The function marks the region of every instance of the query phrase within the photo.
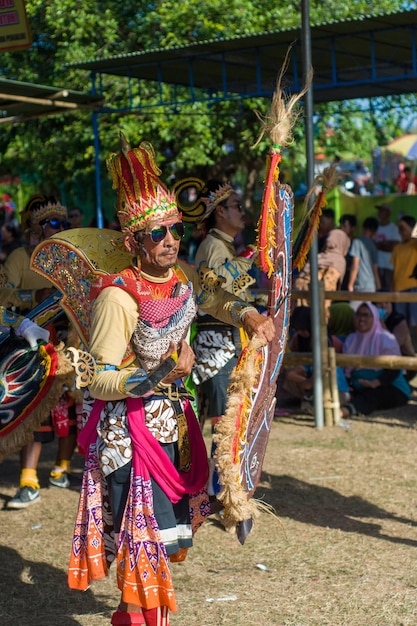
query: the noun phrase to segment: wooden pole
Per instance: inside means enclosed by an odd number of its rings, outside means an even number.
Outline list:
[[[328,348],[330,380],[332,400],[333,410],[333,424],[336,425],[340,420],[340,406],[339,393],[337,381],[336,364],[336,353],[335,348],[332,346]]]
[[[417,292],[369,292],[325,291],[325,298],[334,301],[353,301],[376,302],[417,302]],[[308,300],[310,296],[309,291],[301,290],[295,290],[290,293],[292,298],[304,299]]]
[[[319,296],[320,318],[320,342],[322,358],[322,370],[323,392],[324,425],[328,427],[333,425],[333,409],[330,382],[330,373],[329,366],[327,320],[325,307],[324,286],[324,282],[319,280]]]
[[[344,367],[367,368],[371,367],[385,369],[404,369],[413,371],[417,371],[417,357],[400,356],[392,355],[374,356],[342,354],[336,353],[336,365]],[[284,354],[284,366],[291,366],[299,364],[307,365],[311,365],[313,361],[311,353],[300,353],[292,352]]]

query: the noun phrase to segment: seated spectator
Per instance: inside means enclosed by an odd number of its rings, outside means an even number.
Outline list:
[[[398,227],[402,241],[393,248],[391,260],[394,265],[392,290],[400,292],[417,292],[417,239],[412,236],[413,231],[416,221],[414,217],[407,215],[398,220]],[[396,311],[402,314],[406,319],[410,327],[414,329],[415,334],[417,331],[417,303],[411,303],[400,302],[396,303]]]
[[[387,330],[393,334],[397,340],[402,355],[405,356],[415,357],[415,352],[408,323],[404,316],[396,310],[395,304],[390,302],[380,302],[377,307],[382,321]],[[416,375],[416,371],[411,370],[406,373],[407,380],[411,380]]]
[[[342,416],[347,417],[359,413],[367,415],[376,410],[394,408],[407,404],[411,394],[410,386],[401,370],[366,367],[345,367],[345,373],[350,385],[351,398],[350,402],[342,407]],[[395,355],[401,356],[400,349],[396,338],[382,326],[377,308],[372,303],[361,303],[355,314],[355,332],[348,336],[343,346],[343,354],[370,356]]]
[[[377,249],[373,239],[378,227],[378,220],[372,217],[368,217],[363,221],[362,228],[362,236],[353,240],[348,254],[351,258],[351,264],[348,286],[348,291],[363,292],[374,292],[380,288],[380,280],[378,272],[377,259]]]
[[[288,394],[289,398],[302,400],[301,405],[301,410],[308,414],[313,414],[312,396],[313,392],[313,369],[311,365],[297,365],[284,369],[280,375],[283,390]],[[310,307],[304,306],[299,306],[294,309],[291,315],[290,324],[290,330],[293,334],[288,344],[288,349],[292,352],[312,352],[311,337],[311,311]],[[347,401],[346,393],[349,391],[342,369],[338,367],[337,370],[338,386],[341,401]],[[334,347],[337,353],[342,351],[342,342],[336,337],[328,333],[328,345]]]
[[[404,315],[398,312],[396,303],[386,301],[374,303],[378,310],[380,318],[384,327],[395,336],[399,344],[402,356],[415,356],[415,352],[411,338],[411,332]]]
[[[355,331],[354,324],[354,311],[351,305],[346,302],[335,302],[330,305],[329,310],[329,319],[328,321],[329,331],[332,335],[337,337],[340,341],[344,342],[347,336]]]
[[[282,388],[282,391],[287,395],[286,399],[287,403],[297,400],[299,402],[304,396],[311,397],[313,387],[312,366],[297,365],[286,368],[282,368],[279,376],[278,389]],[[290,320],[290,333],[292,334],[287,347],[290,352],[311,352],[311,316],[310,307],[306,306],[296,306],[292,312]]]

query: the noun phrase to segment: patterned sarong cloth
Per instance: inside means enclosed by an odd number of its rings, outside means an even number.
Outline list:
[[[197,385],[213,377],[220,372],[225,365],[237,354],[237,347],[234,338],[232,327],[217,321],[207,315],[199,315],[197,325],[197,333],[192,346],[195,356],[195,362],[192,373],[193,382]]]
[[[117,578],[123,601],[150,609],[159,606],[168,606],[170,610],[176,611],[176,604],[167,555],[153,511],[151,475],[173,502],[178,501],[185,493],[194,494],[190,499],[191,521],[194,533],[210,512],[209,503],[204,490],[208,475],[205,444],[189,402],[184,403],[190,440],[192,458],[190,472],[178,472],[144,424],[143,400],[128,398],[127,410],[130,421],[133,452],[133,464],[129,494],[120,532],[118,549],[116,554],[111,512],[106,481],[100,468],[95,447],[96,427],[105,402],[97,401],[81,436],[80,445],[88,451],[70,560],[68,581],[70,587],[82,590],[87,589],[91,581],[106,576],[111,562],[117,558]]]

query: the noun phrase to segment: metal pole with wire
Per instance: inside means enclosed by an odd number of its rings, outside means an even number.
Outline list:
[[[320,332],[320,319],[318,277],[318,248],[317,235],[314,234],[309,256],[311,277],[310,285],[311,293],[312,344],[313,364],[314,403],[315,423],[317,428],[323,428],[324,422],[323,398],[322,363]],[[311,86],[304,97],[305,109],[305,127],[307,170],[307,188],[311,188],[314,178],[314,142],[313,119],[313,91]],[[311,44],[310,11],[309,0],[302,0],[301,4],[302,24],[302,42],[303,72],[305,81],[312,66]]]
[[[101,183],[100,153],[99,128],[99,114],[97,111],[93,111],[92,118],[94,141],[94,150],[95,172],[96,203],[96,212],[97,228],[103,228],[104,224],[102,206]],[[92,82],[92,91],[93,95],[96,95],[95,77],[94,78],[94,73],[91,78]]]

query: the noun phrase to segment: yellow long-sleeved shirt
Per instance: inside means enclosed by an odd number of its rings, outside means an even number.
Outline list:
[[[125,398],[126,394],[120,390],[121,383],[140,366],[136,361],[124,367],[120,367],[126,350],[138,321],[139,311],[139,306],[134,297],[127,292],[117,287],[108,287],[101,292],[94,303],[92,313],[89,351],[99,364],[114,366],[121,369],[99,371],[90,385],[90,392],[93,397],[104,400],[116,400]],[[240,327],[239,312],[247,308],[247,304],[222,289],[219,289],[207,297],[204,304],[204,310],[221,321]],[[193,286],[194,292],[198,295],[201,291],[198,275],[194,269],[184,263],[179,263],[182,271]],[[235,309],[233,315],[231,308]]]
[[[40,289],[51,288],[52,284],[47,279],[30,269],[30,253],[26,247],[21,247],[14,250],[8,257],[4,265],[3,271],[5,276],[5,283],[0,288],[0,305],[7,307],[16,307],[24,309],[33,309],[36,305],[35,292]]]

